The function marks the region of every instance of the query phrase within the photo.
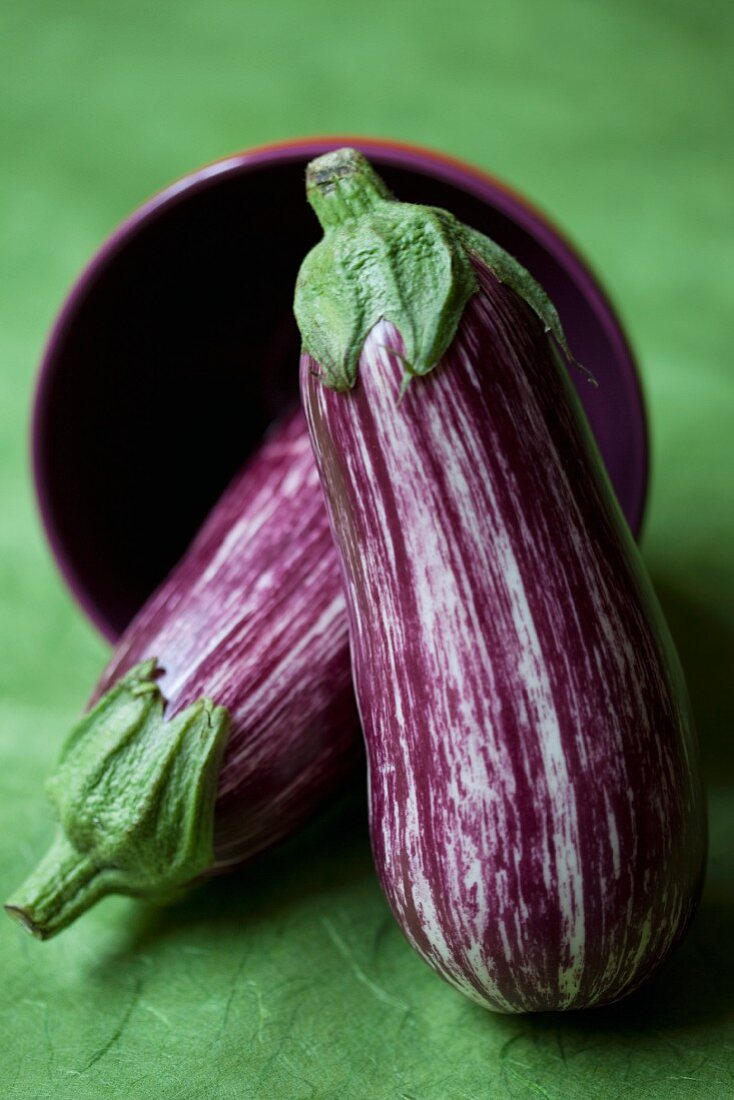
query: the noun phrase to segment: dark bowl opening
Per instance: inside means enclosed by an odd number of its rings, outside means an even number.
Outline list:
[[[231,160],[167,191],[126,224],[103,250],[72,293],[49,344],[38,393],[35,428],[37,482],[46,526],[66,576],[89,612],[110,637],[116,636],[183,552],[209,508],[278,412],[297,398],[299,340],[292,314],[293,286],[301,259],[321,234],[304,197],[304,171],[308,158],[336,143],[329,141]],[[647,459],[644,417],[634,366],[618,326],[588,272],[546,222],[499,186],[430,155],[361,143],[401,199],[443,206],[490,236],[518,258],[546,288],[558,308],[576,357],[595,373],[600,388],[592,389],[580,374],[574,378],[622,506],[634,531],[640,526],[646,481]]]

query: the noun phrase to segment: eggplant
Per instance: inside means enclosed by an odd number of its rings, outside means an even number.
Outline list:
[[[302,264],[294,307],[303,338],[302,395],[339,557],[347,602],[354,682],[368,758],[371,839],[377,871],[396,920],[418,954],[442,977],[477,1003],[504,1013],[575,1009],[610,1003],[631,992],[662,962],[687,928],[700,894],[706,849],[706,820],[695,731],[680,665],[640,555],[617,504],[566,367],[573,364],[555,310],[538,285],[508,254],[445,211],[397,202],[362,155],[347,149],[321,157],[308,167],[307,191],[325,235]]]
[[[359,758],[358,722],[349,673],[346,609],[321,490],[303,415],[299,408],[276,427],[224,493],[184,557],[128,627],[94,693],[91,708],[67,737],[57,769],[47,785],[60,822],[47,856],[6,905],[7,912],[42,940],[56,934],[108,892],[155,896],[249,859],[295,829],[343,782]]]

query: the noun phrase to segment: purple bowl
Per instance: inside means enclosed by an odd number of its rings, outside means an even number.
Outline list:
[[[590,387],[578,371],[573,376],[623,510],[634,533],[639,533],[647,489],[648,443],[643,399],[632,353],[612,308],[587,266],[548,220],[502,184],[475,169],[431,151],[372,139],[341,137],[302,140],[241,153],[195,171],[145,203],[108,239],[74,286],[52,330],[39,375],[32,424],[35,483],[45,529],[61,571],[81,607],[106,636],[113,641],[184,550],[209,508],[277,413],[296,398],[299,342],[291,307],[294,280],[302,258],[321,233],[305,201],[303,180],[306,161],[329,149],[350,143],[365,151],[401,199],[447,207],[462,220],[493,237],[532,272],[556,303],[574,353],[597,377],[599,388]]]

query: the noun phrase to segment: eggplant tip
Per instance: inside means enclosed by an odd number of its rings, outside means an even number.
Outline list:
[[[30,934],[36,938],[42,940],[47,938],[44,929],[33,920],[27,910],[19,906],[10,904],[6,904],[4,908],[9,917],[24,928]]]

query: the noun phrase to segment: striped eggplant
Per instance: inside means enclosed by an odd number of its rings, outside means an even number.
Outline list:
[[[307,174],[308,196],[325,232],[298,275],[295,308],[303,339],[302,394],[345,584],[355,685],[368,756],[371,835],[378,874],[397,921],[414,948],[433,969],[474,1001],[501,1012],[573,1009],[613,1002],[637,987],[679,941],[694,911],[702,882],[706,828],[695,735],[679,663],[641,559],[615,500],[557,345],[567,352],[556,313],[535,282],[499,248],[443,211],[396,202],[360,154],[343,149],[312,162]]]
[[[60,819],[56,837],[44,860],[8,903],[7,911],[41,939],[56,934],[107,893],[157,894],[249,858],[297,827],[342,780],[358,757],[358,726],[349,671],[346,611],[337,562],[303,414],[299,409],[278,426],[224,493],[186,555],[130,625],[100,681],[90,709],[68,737],[49,789]]]

